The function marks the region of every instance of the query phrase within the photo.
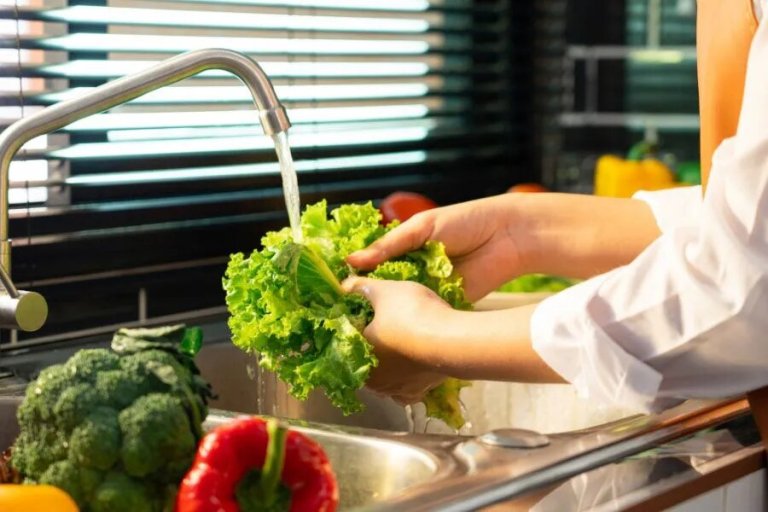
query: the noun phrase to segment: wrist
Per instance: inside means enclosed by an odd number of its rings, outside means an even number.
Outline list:
[[[445,368],[446,361],[455,359],[461,355],[452,350],[446,352],[449,343],[458,333],[454,331],[457,327],[463,331],[462,316],[468,312],[454,309],[441,300],[438,304],[430,304],[427,310],[420,311],[416,317],[420,319],[406,332],[408,352],[403,355],[415,363],[425,368],[440,372]]]
[[[514,248],[512,252],[518,260],[508,267],[515,272],[509,278],[522,274],[539,273],[554,273],[553,269],[558,267],[557,263],[563,256],[557,257],[558,247],[563,241],[573,237],[574,232],[586,229],[578,223],[560,215],[561,203],[567,196],[563,194],[551,193],[505,194],[505,211],[499,216],[505,224],[501,228]]]
[[[575,194],[540,193],[517,198],[515,215],[518,225],[509,234],[521,237],[521,268],[524,273],[542,273],[579,278],[588,278],[628,263],[647,247],[660,234],[650,207],[643,201]]]
[[[543,256],[547,255],[548,251],[544,246],[547,241],[543,227],[542,216],[547,214],[546,200],[545,196],[552,195],[539,193],[533,194],[505,194],[506,204],[506,210],[500,217],[504,223],[500,228],[514,248],[512,252],[517,260],[507,267],[514,272],[506,278],[510,279],[522,274],[544,272],[543,268],[545,264]]]
[[[487,311],[481,312],[455,311],[453,315],[444,317],[440,327],[443,334],[439,342],[431,345],[429,352],[424,354],[424,363],[434,370],[447,376],[469,380],[483,380],[529,382],[562,382],[561,378],[547,366],[533,349],[530,340],[530,320],[537,305],[530,305],[504,310]]]

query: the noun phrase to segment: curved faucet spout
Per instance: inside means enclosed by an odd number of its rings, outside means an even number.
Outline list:
[[[61,128],[73,122],[127,102],[152,91],[211,69],[227,71],[238,77],[248,88],[258,109],[262,127],[267,136],[285,131],[291,126],[285,110],[279,101],[268,77],[257,63],[243,54],[223,49],[203,49],[182,54],[164,61],[143,71],[106,83],[79,97],[53,105],[37,113],[16,122],[0,134],[0,263],[6,272],[0,272],[0,279],[11,298],[18,293],[9,278],[5,284],[11,265],[9,231],[9,169],[11,161],[19,149],[29,140]],[[0,327],[8,327],[3,312],[0,304]]]

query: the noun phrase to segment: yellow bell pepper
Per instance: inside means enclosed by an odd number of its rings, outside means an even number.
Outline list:
[[[600,196],[623,197],[630,197],[639,190],[657,190],[679,186],[671,169],[662,162],[654,158],[649,157],[650,146],[644,142],[632,148],[627,160],[611,155],[603,156],[598,160],[595,171],[594,194]]]
[[[78,512],[78,507],[69,495],[57,487],[45,485],[30,485],[0,484],[0,511],[7,512]]]

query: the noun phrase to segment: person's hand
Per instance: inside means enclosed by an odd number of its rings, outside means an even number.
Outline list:
[[[370,270],[385,261],[421,247],[429,240],[437,240],[443,242],[456,270],[464,279],[464,285],[467,298],[471,301],[481,298],[508,280],[524,272],[523,257],[526,250],[527,239],[525,233],[523,219],[517,219],[514,214],[514,203],[508,195],[488,198],[425,211],[417,214],[363,250],[350,255],[347,260],[351,265],[364,270]]]
[[[346,292],[363,294],[371,303],[375,312],[374,317],[362,334],[372,343],[380,365],[372,370],[367,384],[373,391],[391,396],[400,403],[406,404],[421,401],[426,393],[448,377],[470,380],[490,380],[532,382],[562,382],[561,378],[542,361],[533,349],[529,340],[530,320],[535,304],[506,310],[475,312],[454,310],[429,289],[417,283],[406,281],[391,281],[351,276],[342,285]]]
[[[366,385],[374,391],[391,397],[401,404],[409,404],[419,402],[427,392],[441,383],[447,377],[429,364],[430,352],[434,349],[435,337],[441,330],[440,325],[445,316],[454,313],[450,306],[429,289],[417,283],[379,280],[352,276],[343,282],[343,288],[348,292],[361,294],[371,302],[376,312],[373,320],[362,333],[374,346],[379,365],[373,369]]]
[[[457,272],[463,277],[466,296],[471,302],[479,299],[514,277],[528,273],[540,273],[577,278],[587,278],[629,263],[660,235],[659,228],[648,204],[640,200],[573,194],[547,193],[512,193],[420,212],[364,249],[348,256],[347,260],[352,266],[368,271],[386,260],[420,248],[429,239],[443,242]]]

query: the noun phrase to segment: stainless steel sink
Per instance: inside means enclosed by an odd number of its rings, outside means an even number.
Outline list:
[[[357,436],[350,436],[318,431],[304,431],[323,446],[330,460],[338,479],[340,492],[340,502],[342,510],[366,505],[401,494],[408,489],[430,481],[436,476],[440,468],[438,461],[427,452],[404,444]]]
[[[322,425],[302,426],[291,425],[292,428],[302,432],[322,445],[329,458],[337,478],[340,490],[340,510],[346,510],[364,506],[402,494],[409,489],[439,478],[444,478],[460,469],[449,457],[442,457],[436,452],[407,443],[389,439],[367,436],[350,433],[347,429]],[[205,425],[208,429],[227,422],[236,415],[215,411],[209,415]],[[424,443],[435,443],[435,439],[424,439]]]

